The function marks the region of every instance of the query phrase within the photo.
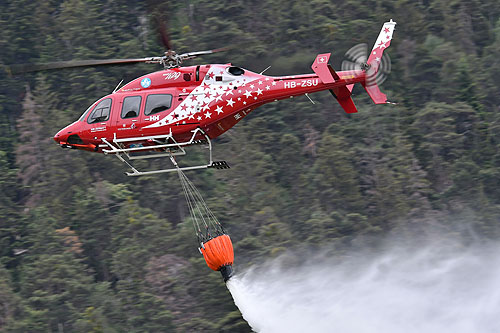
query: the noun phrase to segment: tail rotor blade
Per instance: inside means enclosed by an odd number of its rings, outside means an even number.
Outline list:
[[[377,84],[378,85],[382,84],[386,79],[390,73],[391,71],[391,60],[387,52],[387,51],[383,54],[379,68],[375,77],[375,80]]]
[[[360,63],[347,60],[343,60],[341,67],[342,71],[361,70],[362,68],[361,64]]]
[[[368,45],[365,43],[361,43],[356,45],[350,49],[345,53],[345,57],[346,59],[356,63],[362,64],[366,63],[366,62],[368,58]]]
[[[366,63],[368,59],[368,46],[365,42],[354,46],[345,53],[346,60],[343,61],[341,66],[342,70],[346,71],[353,70],[362,70],[368,67],[367,66]],[[379,85],[383,83],[391,71],[391,61],[389,55],[385,52],[381,60],[380,66],[375,74],[370,74],[375,71],[367,69],[366,85],[370,86],[375,84]]]

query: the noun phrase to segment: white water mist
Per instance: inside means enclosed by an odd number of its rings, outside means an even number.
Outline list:
[[[320,254],[311,256],[299,267],[285,267],[284,260],[279,258],[259,269],[252,269],[233,277],[227,284],[236,304],[252,328],[258,332],[327,332],[354,333],[373,332],[439,333],[500,332],[500,246],[443,247],[434,245],[415,249],[394,247],[377,254],[356,253],[342,259],[328,258]]]

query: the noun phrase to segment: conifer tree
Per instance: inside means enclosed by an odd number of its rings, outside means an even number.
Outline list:
[[[358,184],[358,177],[357,172],[352,163],[352,152],[346,142],[339,136],[331,133],[329,129],[335,128],[331,125],[323,134],[320,147],[318,153],[318,157],[315,163],[315,182],[318,190],[318,194],[320,201],[327,211],[337,210],[347,212],[359,211],[361,207],[361,197]]]
[[[31,244],[20,268],[20,293],[29,307],[35,311],[45,311],[42,321],[50,331],[63,330],[71,330],[77,318],[89,304],[89,297],[91,293],[93,280],[82,260],[78,238],[69,239],[68,232],[72,233],[69,228],[64,232],[58,232],[55,228],[56,222],[47,216],[47,211],[42,209],[35,209],[31,218],[26,239],[27,244]]]

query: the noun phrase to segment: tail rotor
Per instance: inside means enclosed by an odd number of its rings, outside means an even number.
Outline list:
[[[345,60],[342,61],[341,67],[342,71],[363,70],[367,73],[366,85],[369,86],[376,85],[380,85],[384,82],[391,71],[391,60],[387,52],[384,52],[377,71],[373,70],[370,65],[367,64],[368,56],[368,45],[365,43],[360,43],[349,49],[345,54]]]

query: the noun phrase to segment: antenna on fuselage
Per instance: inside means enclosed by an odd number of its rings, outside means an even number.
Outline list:
[[[308,93],[305,93],[305,96],[309,99],[312,104],[316,104],[310,97]]]
[[[258,74],[262,74],[261,75],[270,68],[271,68],[271,65],[266,68],[261,72]]]
[[[112,93],[114,94],[118,89],[122,83],[123,82],[123,78],[115,88]]]

